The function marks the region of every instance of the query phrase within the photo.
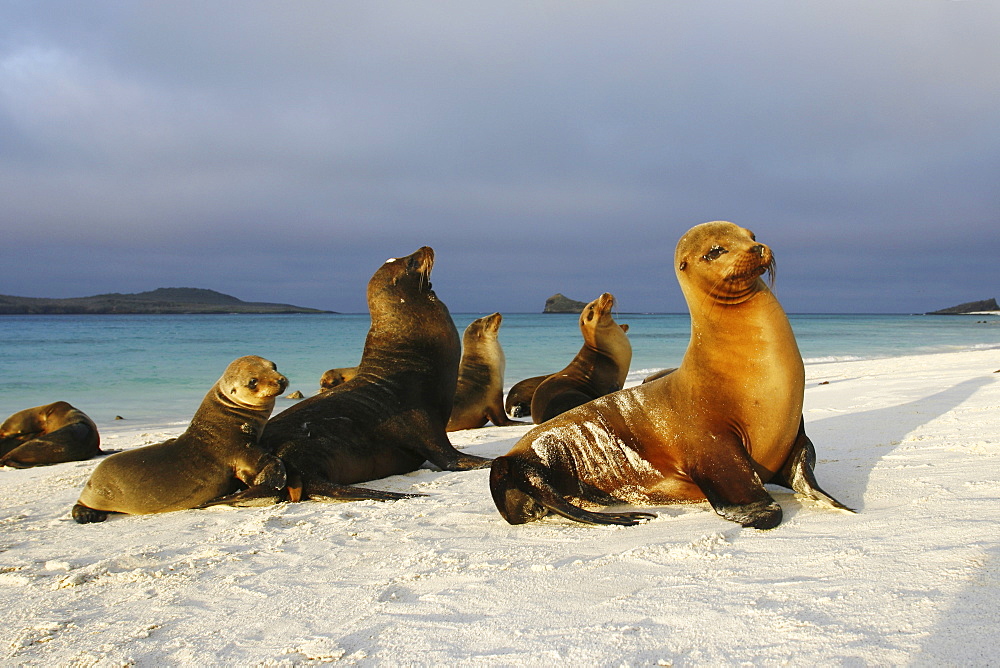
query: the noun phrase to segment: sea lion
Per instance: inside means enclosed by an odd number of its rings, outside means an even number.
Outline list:
[[[540,383],[553,374],[544,374],[537,376],[531,377],[518,382],[508,391],[505,403],[505,410],[512,417],[527,417],[531,415],[531,401],[535,391]]]
[[[232,497],[234,501],[262,496],[275,498],[287,482],[282,462],[257,447],[257,441],[278,396],[287,388],[288,380],[278,372],[274,363],[257,356],[244,356],[232,362],[207,394],[184,433],[165,442],[116,453],[101,462],[90,477],[72,511],[73,518],[81,524],[106,520],[108,513],[145,514],[195,508],[233,492],[243,484],[250,488]]]
[[[21,468],[89,459],[102,453],[98,430],[94,422],[83,412],[63,400],[45,405],[26,409],[13,414],[0,425],[0,465]]]
[[[612,315],[615,299],[610,293],[603,293],[600,297],[588,303],[580,315],[579,324],[584,340],[583,346],[567,367],[543,380],[534,391],[531,402],[531,416],[534,424],[540,424],[572,408],[609,393],[622,389],[627,376],[632,354],[631,345],[626,334],[628,327],[615,322]]]
[[[357,367],[334,368],[326,371],[322,374],[320,381],[320,392],[325,392],[354,378],[357,374]]]
[[[659,379],[607,395],[567,412],[528,432],[508,454],[493,461],[490,484],[493,498],[502,516],[511,524],[525,523],[553,513],[584,523],[630,525],[656,516],[640,512],[594,512],[575,506],[652,505],[708,500],[719,515],[748,527],[769,529],[781,522],[782,510],[763,487],[766,481],[789,488],[835,509],[850,510],[820,489],[813,474],[815,451],[802,422],[804,367],[788,318],[761,276],[772,269],[773,253],[748,230],[724,221],[695,226],[679,240],[673,265],[691,314],[691,341],[678,369]]]
[[[463,470],[485,467],[491,460],[461,453],[450,444],[445,429],[452,410],[461,352],[458,333],[446,305],[437,298],[429,280],[434,261],[434,251],[426,245],[407,257],[388,259],[374,274],[366,287],[371,323],[356,377],[348,382],[308,398],[273,417],[264,428],[260,445],[280,458],[288,469],[290,500],[305,498],[324,501],[368,499],[392,500],[412,496],[352,486],[356,483],[414,471],[428,460],[444,470]]]
[[[672,368],[666,368],[652,373],[645,377],[642,382],[645,383],[651,382],[659,379],[676,371],[676,367]]]
[[[488,420],[497,426],[523,424],[508,418],[503,405],[503,379],[505,367],[505,357],[498,339],[498,331],[502,322],[502,314],[496,313],[475,320],[469,324],[463,335],[462,355],[459,368],[455,397],[450,419],[447,425],[447,432],[482,427]]]

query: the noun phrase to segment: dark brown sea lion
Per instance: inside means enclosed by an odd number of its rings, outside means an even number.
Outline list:
[[[512,417],[527,417],[531,415],[531,402],[535,391],[540,383],[549,377],[552,374],[545,374],[524,379],[513,385],[507,394],[505,402],[505,408],[507,413]]]
[[[633,524],[655,516],[640,512],[595,512],[581,508],[614,505],[657,505],[708,500],[719,515],[746,526],[767,529],[779,524],[783,511],[764,488],[764,481],[782,485],[836,509],[850,510],[820,489],[813,474],[815,452],[802,423],[804,368],[788,318],[760,276],[772,268],[772,250],[756,241],[752,233],[729,222],[712,222],[691,228],[677,244],[674,267],[692,316],[692,338],[679,368],[662,378],[608,395],[565,413],[527,433],[508,454],[493,461],[491,476],[491,493],[502,516],[514,525],[555,513],[577,521],[595,524]]]
[[[632,354],[631,345],[626,334],[628,325],[620,325],[614,321],[612,314],[615,301],[611,293],[603,293],[600,297],[587,304],[581,313],[579,323],[584,342],[580,350],[567,367],[543,380],[532,393],[531,416],[534,424],[540,424],[572,408],[614,391],[622,389],[627,376]]]
[[[505,366],[505,357],[498,338],[498,332],[503,319],[500,312],[474,320],[463,333],[463,350],[459,370],[454,403],[446,431],[453,431],[482,427],[488,420],[497,426],[523,424],[508,418],[503,405],[503,381]]]
[[[326,371],[322,374],[320,381],[320,392],[325,392],[354,378],[357,374],[357,367],[334,368]]]
[[[45,405],[25,409],[13,414],[0,425],[0,466],[22,468],[88,459],[102,453],[100,446],[100,438],[96,424],[85,414],[63,400]]]
[[[414,471],[427,461],[445,470],[465,470],[487,466],[490,460],[458,452],[449,442],[445,429],[452,410],[461,352],[458,333],[449,312],[431,288],[430,277],[434,259],[433,249],[425,246],[405,258],[387,260],[375,273],[368,284],[367,295],[372,322],[356,377],[346,383],[309,398],[273,417],[264,430],[260,444],[285,462],[289,477],[289,497],[296,501],[300,495],[314,500],[399,499],[409,495],[361,488],[352,484]]]
[[[256,356],[246,356],[233,361],[207,394],[184,433],[165,442],[113,454],[99,464],[86,484],[71,514],[78,523],[101,522],[111,513],[146,514],[194,508],[233,492],[243,485],[249,486],[249,497],[263,494],[274,498],[287,482],[282,462],[257,447],[257,441],[278,396],[285,390],[288,382],[272,362]]]

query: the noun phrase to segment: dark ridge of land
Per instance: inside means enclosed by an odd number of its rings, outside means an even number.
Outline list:
[[[559,293],[557,293],[546,300],[543,313],[581,313],[588,302],[583,302],[570,299]]]
[[[325,313],[332,312],[286,304],[258,302],[245,302],[235,297],[211,290],[198,288],[160,288],[152,291],[130,294],[113,293],[77,298],[34,298],[0,295],[0,315],[134,314],[231,314],[236,313],[259,314]]]
[[[966,303],[940,310],[926,313],[926,315],[958,315],[988,311],[1000,311],[1000,307],[995,298],[991,299],[971,302]]]

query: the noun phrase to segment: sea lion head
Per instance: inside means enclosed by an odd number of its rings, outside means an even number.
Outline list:
[[[354,378],[357,373],[357,367],[347,367],[345,368],[336,368],[325,371],[321,377],[320,382],[320,392],[328,391],[345,383]]]
[[[465,331],[464,337],[468,340],[480,340],[493,339],[497,338],[499,328],[502,322],[502,315],[498,312],[493,314],[476,319],[469,325]]]
[[[766,291],[767,287],[760,277],[766,273],[773,272],[774,259],[770,248],[756,241],[754,234],[749,230],[726,221],[716,221],[695,226],[682,236],[675,249],[675,272],[690,306],[697,304],[692,298],[696,295],[707,296],[715,302],[725,304],[737,304],[745,302],[759,292]]]
[[[612,312],[615,305],[615,297],[610,293],[605,292],[596,299],[588,303],[581,312],[579,323],[581,331],[585,332],[589,330],[592,331],[602,327],[607,328],[611,327],[622,328],[614,322]],[[626,326],[624,331],[628,331]]]
[[[288,379],[277,371],[277,367],[273,362],[257,356],[245,356],[232,361],[217,383],[220,393],[229,401],[247,407],[272,409],[275,398],[284,392],[288,384]]]
[[[630,360],[631,354],[631,346],[627,337],[628,325],[616,323],[613,317],[613,312],[616,302],[612,294],[606,292],[587,304],[581,312],[579,323],[585,342],[593,348],[619,356],[627,355]]]
[[[430,247],[424,246],[408,256],[388,259],[374,274],[368,284],[368,300],[370,306],[377,303],[388,302],[404,304],[418,297],[423,301],[437,302],[437,298],[432,289],[430,278],[434,263],[434,250]]]

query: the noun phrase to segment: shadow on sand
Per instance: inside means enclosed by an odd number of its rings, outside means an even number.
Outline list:
[[[983,387],[998,381],[995,377],[985,376],[964,381],[927,397],[881,409],[816,420],[811,430],[818,452],[817,474],[825,489],[847,504],[859,509],[869,485],[871,474],[881,459],[894,451],[908,434],[959,406]],[[942,615],[922,644],[921,656],[913,657],[913,666],[995,665],[1000,651],[1000,606],[996,603],[1000,592],[1000,571],[997,567],[1000,545],[993,528],[982,535],[983,557],[976,574],[956,597],[950,609]],[[832,439],[843,439],[849,445],[838,444],[837,448],[823,448],[823,442],[832,443]],[[839,459],[824,460],[824,452]]]
[[[910,402],[864,412],[858,412],[806,422],[806,430],[815,445],[817,453],[816,473],[820,484],[829,493],[847,505],[858,510],[863,509],[863,499],[869,486],[871,473],[882,458],[896,449],[906,436],[921,426],[950,412],[971,397],[979,388],[997,381],[993,377],[982,377],[967,380],[928,396]]]

